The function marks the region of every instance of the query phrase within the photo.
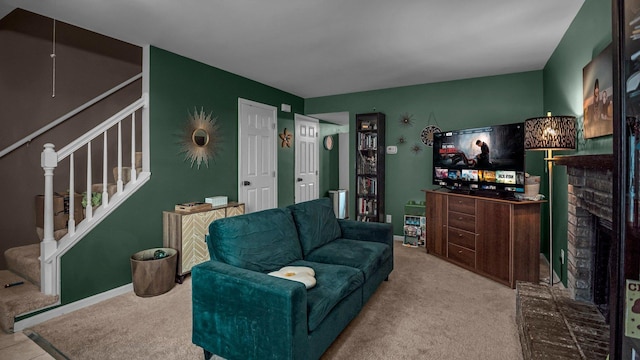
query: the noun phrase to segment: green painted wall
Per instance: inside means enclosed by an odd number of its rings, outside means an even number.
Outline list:
[[[308,99],[305,100],[305,111],[309,113],[350,112],[350,130],[353,135],[355,123],[355,114],[376,111],[385,112],[387,121],[386,132],[387,145],[396,145],[399,137],[404,136],[408,142],[398,146],[398,154],[386,156],[386,213],[392,215],[395,235],[402,235],[402,217],[404,213],[404,205],[410,200],[424,200],[424,195],[420,190],[433,188],[431,174],[432,148],[424,146],[420,140],[420,132],[427,124],[437,124],[444,130],[450,130],[471,127],[521,122],[527,118],[540,115],[543,111],[542,84],[542,70],[521,73],[380,90]],[[528,172],[539,173],[543,168],[543,156],[539,153],[527,154]],[[353,172],[355,152],[350,148],[350,190],[355,188]],[[409,126],[401,125],[399,119],[403,113],[413,114],[413,124]],[[354,216],[354,194],[349,193],[350,218]],[[411,151],[411,147],[417,144],[420,151],[416,153]]]
[[[578,149],[574,152],[558,152],[559,155],[612,153],[612,135],[586,140],[581,137],[583,114],[583,68],[605,48],[611,43],[612,35],[611,12],[611,1],[587,0],[574,20],[543,70],[544,84],[544,109],[558,115],[572,115],[577,117],[578,129]],[[557,165],[554,169],[554,187],[553,210],[554,268],[566,286],[567,271],[566,266],[560,263],[560,250],[563,249],[567,254],[567,178],[566,167]],[[545,236],[541,247],[548,259],[548,236]],[[544,182],[541,191],[548,194],[548,181]],[[548,234],[548,223],[545,223],[544,235]],[[548,218],[548,212],[545,206],[544,217]]]
[[[162,246],[162,212],[173,208],[176,203],[201,200],[208,196],[219,195],[228,196],[229,200],[237,200],[237,145],[238,98],[243,98],[278,107],[283,103],[291,104],[292,113],[278,112],[278,130],[280,134],[285,127],[293,131],[293,113],[303,113],[304,102],[302,98],[290,94],[157,48],[151,48],[150,67],[150,136],[152,177],[148,183],[62,258],[62,303],[66,304],[131,282],[129,259],[130,255],[143,249]],[[222,150],[209,167],[191,168],[181,155],[178,141],[187,121],[188,111],[193,111],[194,107],[210,112],[217,116],[223,141]],[[293,148],[281,148],[278,143],[278,195],[279,207],[293,203]]]

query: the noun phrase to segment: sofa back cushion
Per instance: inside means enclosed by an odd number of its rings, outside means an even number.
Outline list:
[[[341,237],[341,229],[333,211],[333,207],[329,198],[321,198],[314,200],[304,202],[289,206],[293,214],[304,256],[323,245]]]
[[[243,215],[220,219],[212,222],[209,226],[208,246],[211,258],[235,266],[255,271],[264,272],[274,271],[295,261],[303,258],[296,228],[290,210],[285,208],[276,208]]]

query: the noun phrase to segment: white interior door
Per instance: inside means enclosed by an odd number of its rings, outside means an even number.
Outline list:
[[[239,181],[238,194],[239,202],[245,203],[245,212],[248,213],[277,207],[277,125],[277,108],[272,106],[243,99],[239,99],[238,124],[238,162],[238,177]]]
[[[295,146],[295,168],[294,172],[295,178],[295,203],[316,199],[319,195],[318,185],[319,173],[318,134],[319,124],[319,120],[303,115],[295,114],[295,132],[294,136]]]

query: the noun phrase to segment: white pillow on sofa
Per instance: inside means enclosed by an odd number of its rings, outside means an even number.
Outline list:
[[[300,282],[304,284],[308,290],[316,285],[315,272],[312,268],[308,267],[298,266],[286,266],[277,271],[271,272],[267,274],[269,275],[281,278]]]

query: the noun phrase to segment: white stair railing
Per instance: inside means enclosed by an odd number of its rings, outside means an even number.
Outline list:
[[[41,163],[45,177],[44,212],[44,235],[41,245],[41,291],[46,294],[60,295],[60,258],[127,198],[147,181],[150,177],[148,160],[150,156],[142,156],[142,169],[140,173],[136,173],[136,136],[140,135],[143,140],[141,145],[143,154],[148,153],[148,134],[136,134],[136,114],[138,110],[147,111],[147,95],[139,99],[63,148],[56,152],[54,144],[46,143],[41,156]],[[57,242],[54,237],[53,187],[55,167],[69,157],[69,214],[67,234]],[[76,173],[75,153],[85,147],[87,153],[86,168],[86,198],[85,219],[77,223],[74,215],[75,205],[73,196],[76,192],[74,177]],[[101,179],[102,183],[102,204],[92,207],[92,141],[99,137],[103,138],[102,156],[98,156],[103,162]],[[117,162],[116,191],[110,199],[108,192],[108,143],[107,131],[117,128]],[[122,123],[130,120],[131,122],[131,155],[131,177],[125,186],[123,176],[123,146]],[[148,116],[142,116],[140,130],[148,132]]]

